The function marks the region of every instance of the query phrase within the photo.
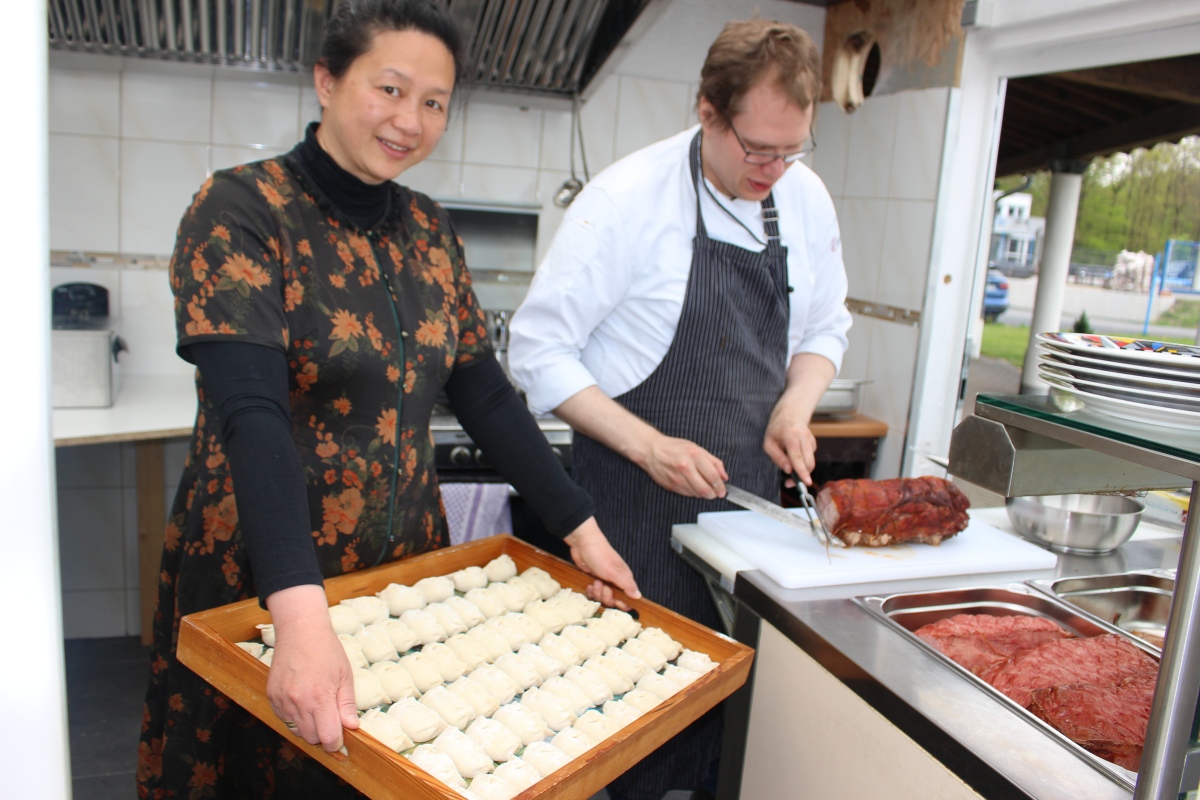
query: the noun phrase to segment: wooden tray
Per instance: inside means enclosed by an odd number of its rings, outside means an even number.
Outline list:
[[[258,637],[257,624],[270,622],[268,612],[260,608],[256,598],[183,617],[178,641],[178,659],[222,692],[369,797],[433,800],[460,800],[462,796],[361,730],[345,730],[345,753],[329,754],[291,734],[272,710],[266,697],[268,667],[235,644]],[[585,800],[743,685],[748,677],[753,650],[650,601],[621,598],[636,611],[643,626],[661,628],[686,647],[709,655],[719,666],[626,727],[517,796],[518,800]],[[509,554],[521,572],[534,565],[547,571],[563,586],[582,592],[593,579],[565,562],[506,534],[464,544],[327,580],[324,587],[330,605],[350,597],[373,594],[393,582],[410,585],[425,577],[448,574],[468,566],[481,566],[503,554]]]

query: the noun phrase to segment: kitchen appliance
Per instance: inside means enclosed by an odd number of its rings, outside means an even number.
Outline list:
[[[1111,552],[1128,540],[1137,528],[1144,506],[1136,499],[1119,495],[1081,494],[1012,497],[1006,498],[1006,511],[1016,531],[1030,541],[1058,552],[1086,555],[1103,555]]]
[[[105,287],[88,283],[66,283],[53,288],[51,301],[52,317],[52,405],[56,408],[99,408],[112,406],[118,391],[120,379],[119,354],[128,349],[116,331],[117,319],[110,316],[108,291]]]

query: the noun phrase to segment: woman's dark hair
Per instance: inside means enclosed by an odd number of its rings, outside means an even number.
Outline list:
[[[455,65],[456,80],[462,77],[464,69],[464,58],[461,32],[445,4],[436,0],[341,0],[328,20],[318,60],[335,79],[343,77],[354,61],[370,49],[373,39],[378,33],[414,30],[440,39],[452,55]]]

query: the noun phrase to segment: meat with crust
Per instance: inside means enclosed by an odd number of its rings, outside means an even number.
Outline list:
[[[1089,683],[1101,686],[1111,686],[1138,674],[1158,670],[1158,663],[1149,655],[1117,634],[1104,634],[1084,639],[1058,639],[1045,642],[1032,649],[1024,650],[983,670],[978,676],[1022,706],[1029,708],[1034,690],[1063,685]]]
[[[1034,690],[1031,694],[1030,710],[1053,727],[1094,754],[1135,772],[1139,769],[1157,678],[1157,670],[1140,673],[1127,678],[1113,686],[1099,686],[1088,683],[1057,686]]]
[[[949,481],[931,476],[876,481],[865,479],[855,479],[832,481],[823,486],[816,498],[817,510],[830,533],[848,545],[875,546],[908,543],[923,543],[935,545],[965,529],[969,521],[966,511],[970,504],[965,495]]]

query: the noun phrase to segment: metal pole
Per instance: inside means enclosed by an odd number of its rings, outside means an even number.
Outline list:
[[[1157,685],[1153,702],[1134,800],[1176,800],[1184,790],[1180,781],[1200,692],[1200,623],[1200,579],[1200,512],[1194,501],[1200,497],[1200,481],[1193,481],[1190,507],[1187,518]]]

